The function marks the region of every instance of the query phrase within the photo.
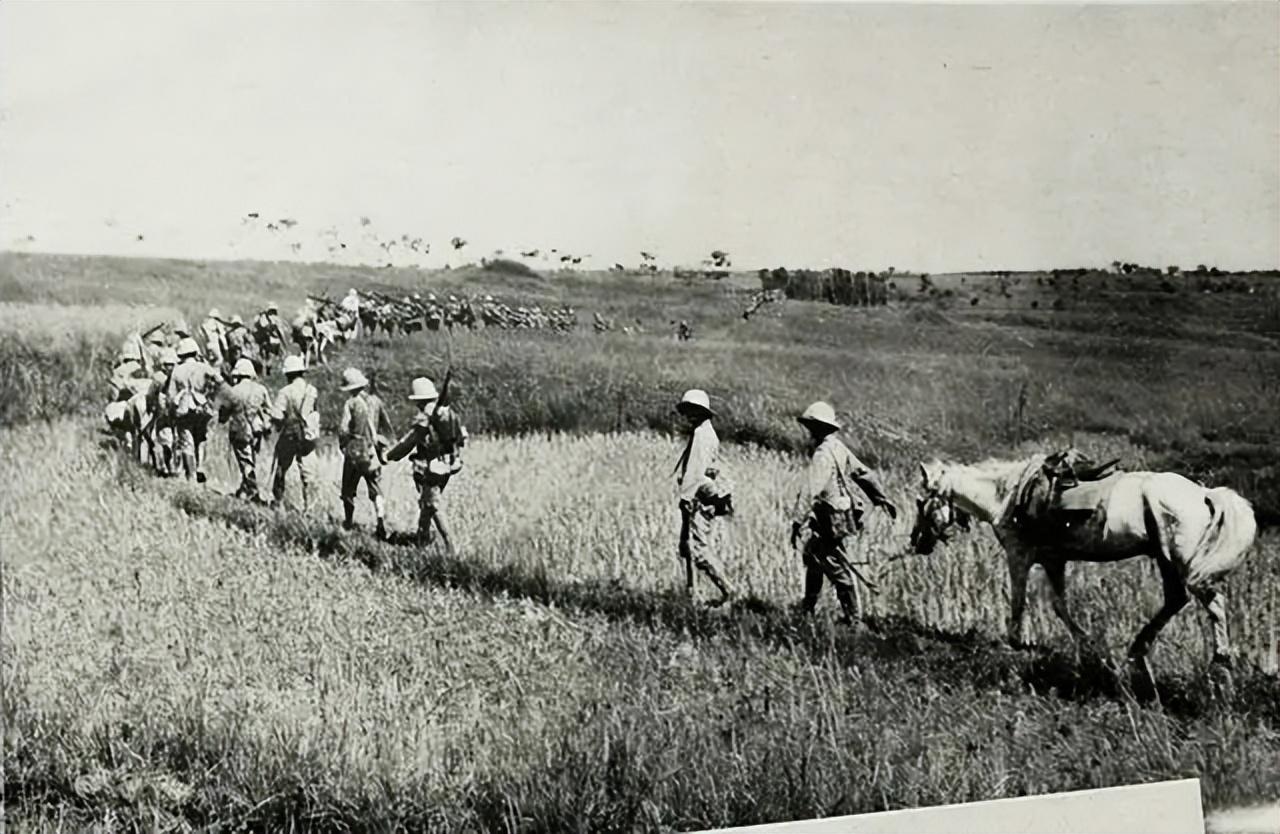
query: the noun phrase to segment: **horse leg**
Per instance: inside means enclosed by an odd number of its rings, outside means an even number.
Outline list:
[[[1208,614],[1213,632],[1214,648],[1212,663],[1230,668],[1232,664],[1232,654],[1229,640],[1225,604],[1225,594],[1215,589],[1204,587],[1198,587],[1189,589]]]
[[[1015,648],[1023,647],[1022,632],[1028,577],[1031,565],[1030,558],[1015,549],[1008,552],[1008,565],[1010,581],[1010,598],[1011,608],[1008,624],[1008,642]]]
[[[1143,627],[1135,638],[1128,652],[1129,662],[1140,672],[1144,674],[1147,683],[1154,689],[1154,678],[1147,660],[1147,655],[1154,640],[1161,630],[1188,602],[1187,590],[1173,563],[1162,555],[1156,557],[1163,584],[1164,602],[1162,606],[1147,624]]]
[[[1042,564],[1051,587],[1052,595],[1052,605],[1055,613],[1068,629],[1077,641],[1083,640],[1087,638],[1086,632],[1075,620],[1070,613],[1066,598],[1065,575],[1065,561],[1049,560]]]

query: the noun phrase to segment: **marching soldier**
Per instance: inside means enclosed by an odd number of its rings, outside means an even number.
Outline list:
[[[453,542],[441,513],[441,495],[450,478],[462,468],[461,451],[467,436],[460,420],[447,406],[439,405],[440,396],[431,380],[425,377],[413,379],[409,400],[417,404],[419,410],[409,430],[386,455],[388,460],[395,461],[409,455],[412,462],[414,482],[419,494],[418,540],[424,547],[432,542],[432,524],[438,529],[448,552],[454,554]]]
[[[315,324],[317,316],[309,300],[299,310],[292,322],[292,334],[294,342],[307,363],[313,366],[317,361],[315,350],[316,339]]]
[[[290,341],[286,333],[284,324],[279,315],[278,305],[274,302],[269,302],[267,306],[259,313],[254,322],[254,337],[259,349],[259,356],[263,367],[272,359],[284,353],[285,347]]]
[[[145,404],[140,411],[136,401],[139,395],[144,396],[150,385],[150,378],[146,375],[142,363],[143,351],[139,349],[140,337],[132,333],[123,346],[119,361],[113,369],[110,385],[111,399],[106,408],[104,416],[111,429],[137,459],[141,458],[143,441],[142,432],[143,424],[141,418],[145,416]]]
[[[234,313],[225,334],[226,354],[226,361],[233,366],[242,358],[253,358],[253,342],[241,316]]]
[[[851,490],[851,484],[857,484],[875,506],[883,508],[891,518],[896,518],[897,508],[887,499],[874,474],[844,444],[837,435],[841,427],[831,406],[820,400],[810,405],[798,419],[810,435],[811,455],[797,512],[792,522],[791,545],[795,548],[804,529],[809,531],[802,553],[806,572],[804,597],[798,608],[802,614],[810,614],[816,606],[824,577],[832,583],[843,612],[842,623],[856,624],[861,622],[861,613],[858,609],[854,567],[850,565],[844,545],[846,538],[861,529],[862,505]]]
[[[240,358],[231,372],[232,384],[221,400],[219,412],[219,423],[229,423],[228,436],[240,473],[240,481],[235,496],[257,501],[260,497],[256,476],[257,457],[262,441],[270,426],[271,412],[270,394],[259,381],[252,361],[247,358]]]
[[[222,366],[226,360],[227,347],[226,340],[226,328],[222,322],[219,310],[213,307],[200,327],[205,338],[206,350],[206,355],[213,366],[218,367]]]
[[[174,430],[167,393],[170,381],[178,363],[177,352],[172,348],[164,348],[158,358],[158,368],[153,375],[151,385],[147,393],[147,410],[150,418],[144,430],[150,439],[154,467],[162,477],[174,476]]]
[[[301,356],[290,354],[284,358],[283,370],[288,382],[280,391],[272,408],[271,419],[280,429],[275,449],[275,470],[272,486],[273,501],[279,503],[284,498],[286,474],[296,461],[298,466],[302,490],[304,511],[309,509],[312,486],[314,482],[315,448],[319,435],[319,413],[317,409],[318,390],[305,380],[306,366]]]
[[[200,359],[197,342],[188,336],[180,342],[176,352],[179,363],[170,376],[166,391],[177,442],[177,451],[187,478],[205,483],[204,464],[208,425],[213,415],[212,399],[222,383],[222,377],[215,369]]]
[[[679,554],[684,566],[686,594],[692,595],[694,591],[694,567],[705,574],[721,595],[720,599],[709,604],[717,607],[730,600],[732,593],[711,560],[711,549],[716,517],[722,513],[715,496],[716,462],[719,444],[712,422],[714,415],[706,392],[692,388],[684,394],[676,409],[685,418],[690,437],[673,471],[677,476],[681,522],[679,542]]]
[[[126,341],[116,364],[112,369],[112,374],[110,382],[110,395],[112,401],[125,400],[134,393],[129,382],[144,371],[141,362],[141,354],[132,341]]]
[[[357,289],[352,287],[340,303],[344,316],[349,323],[348,338],[353,341],[360,337],[360,299]]]
[[[343,391],[352,394],[344,405],[339,430],[339,443],[344,457],[341,488],[341,496],[344,509],[344,529],[352,529],[356,494],[361,481],[365,483],[368,496],[373,504],[376,517],[376,534],[379,539],[386,539],[385,518],[385,505],[381,490],[381,471],[388,442],[386,438],[395,434],[379,397],[368,392],[368,380],[362,372],[354,367],[344,370]]]

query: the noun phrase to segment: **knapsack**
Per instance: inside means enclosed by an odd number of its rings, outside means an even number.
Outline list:
[[[315,406],[319,391],[313,386],[307,383],[303,396],[301,405],[295,404],[291,398],[288,402],[282,433],[298,444],[313,444],[318,440],[320,432],[319,413]]]

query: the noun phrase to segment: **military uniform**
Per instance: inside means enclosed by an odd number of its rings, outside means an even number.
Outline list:
[[[307,438],[306,423],[309,415],[317,409],[318,390],[301,376],[297,376],[281,389],[273,405],[271,415],[272,420],[282,426],[275,448],[275,473],[272,486],[273,499],[278,502],[284,498],[286,474],[296,461],[298,466],[302,489],[304,510],[309,508],[312,486],[315,479],[315,438]]]
[[[256,359],[256,353],[253,349],[254,343],[247,329],[241,324],[237,324],[227,330],[225,337],[226,351],[225,358],[227,363],[234,365],[241,358]]]
[[[205,339],[206,355],[210,363],[216,367],[221,366],[226,360],[226,328],[216,317],[218,312],[214,309],[201,325],[201,330]]]
[[[169,379],[166,392],[172,422],[176,435],[176,449],[188,479],[205,480],[203,469],[205,443],[207,439],[208,425],[213,415],[211,400],[222,383],[222,375],[211,366],[192,355],[176,367]]]
[[[284,323],[278,314],[274,309],[270,308],[258,314],[254,323],[254,338],[257,343],[259,356],[262,361],[266,361],[284,353],[285,345],[289,342]]]
[[[147,411],[151,419],[143,426],[151,444],[153,465],[159,474],[166,477],[174,474],[174,449],[175,433],[171,416],[167,392],[170,380],[175,367],[164,365],[165,354],[160,355],[161,367],[152,375],[151,383],[146,396]],[[173,349],[166,349],[167,353]]]
[[[461,450],[468,436],[459,418],[447,407],[434,408],[435,390],[429,380],[419,379],[414,381],[414,394],[411,399],[419,401],[421,407],[408,431],[386,455],[387,459],[394,461],[408,456],[412,462],[414,483],[419,495],[418,535],[421,543],[430,543],[432,522],[439,528],[448,550],[453,552],[453,546],[441,516],[442,494],[451,477],[462,469]]]
[[[816,422],[824,433],[813,452],[807,469],[792,528],[793,545],[804,530],[808,532],[802,553],[805,570],[805,590],[800,609],[807,614],[815,609],[824,579],[831,581],[846,619],[851,622],[860,618],[855,576],[845,549],[846,537],[860,529],[863,504],[851,491],[851,484],[857,484],[874,505],[884,507],[894,516],[896,510],[886,497],[875,476],[845,445],[836,434],[839,427],[829,406],[815,402],[800,420],[807,423]]]
[[[348,338],[352,340],[358,339],[360,334],[359,328],[360,320],[360,297],[353,287],[341,301],[341,308],[344,314],[343,319],[343,330],[348,333]]]
[[[385,535],[384,521],[385,507],[381,491],[381,473],[386,437],[394,433],[381,400],[376,396],[361,390],[345,402],[339,428],[339,442],[344,456],[341,489],[346,527],[352,526],[356,493],[362,480],[365,484],[368,496],[374,505],[379,535]],[[364,383],[362,374],[357,381]],[[348,370],[349,385],[352,378]]]
[[[267,433],[271,416],[271,401],[268,389],[246,373],[253,369],[248,360],[241,360],[243,364],[235,370],[237,381],[225,391],[220,403],[219,422],[228,424],[228,436],[240,474],[240,483],[235,494],[239,497],[258,499],[259,491],[256,477],[257,459],[263,437]]]
[[[693,567],[705,574],[726,600],[731,594],[711,558],[711,550],[717,515],[716,507],[705,497],[712,487],[711,476],[716,470],[719,441],[711,421],[712,413],[706,393],[695,389],[687,392],[677,407],[695,424],[685,448],[676,466],[681,522],[679,541],[679,555],[684,565],[686,592],[693,593]]]

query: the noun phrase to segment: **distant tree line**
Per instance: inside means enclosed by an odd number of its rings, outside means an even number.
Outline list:
[[[819,301],[846,306],[873,306],[886,304],[889,299],[889,285],[888,276],[892,274],[893,269],[881,274],[837,268],[822,270],[799,269],[789,270],[784,267],[758,270],[764,290],[780,290],[790,299]]]

